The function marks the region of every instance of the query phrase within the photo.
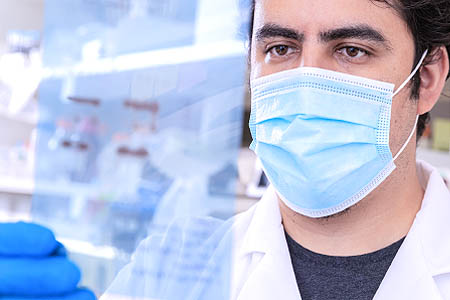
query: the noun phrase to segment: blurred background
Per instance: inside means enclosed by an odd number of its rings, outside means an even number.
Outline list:
[[[258,201],[268,184],[252,152],[248,149],[251,139],[247,124],[250,112],[248,81],[246,37],[248,25],[248,1],[174,0],[0,0],[0,147],[0,221],[33,220],[51,227],[69,249],[73,258],[81,265],[85,275],[84,282],[99,293],[103,292],[117,272],[127,261],[138,243],[152,231],[161,230],[176,216],[210,216],[225,219],[248,208]],[[418,157],[433,164],[450,184],[450,83],[432,113],[431,122],[419,144]]]

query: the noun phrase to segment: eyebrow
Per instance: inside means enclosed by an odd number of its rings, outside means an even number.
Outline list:
[[[333,29],[319,33],[320,40],[323,42],[328,42],[343,39],[351,38],[375,42],[383,44],[386,49],[391,50],[393,49],[389,41],[385,38],[383,34],[377,30],[366,24],[359,24]],[[305,34],[291,28],[281,26],[273,23],[269,23],[258,29],[256,33],[256,41],[262,41],[265,39],[277,37],[282,37],[295,40],[301,43],[305,41]]]
[[[391,45],[383,35],[382,33],[377,30],[366,24],[361,24],[357,25],[351,25],[351,26],[328,30],[319,34],[321,42],[328,42],[342,39],[346,39],[351,38],[369,41],[380,43],[384,45],[388,50],[392,49]]]
[[[268,38],[281,37],[282,37],[298,41],[299,42],[303,42],[304,40],[304,34],[297,31],[297,30],[285,27],[275,24],[265,24],[265,25],[257,30],[256,35],[256,39],[257,41],[261,41]]]

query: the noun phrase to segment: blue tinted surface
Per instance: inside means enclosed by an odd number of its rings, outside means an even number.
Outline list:
[[[99,293],[104,291],[142,239],[157,234],[176,218],[206,217],[229,218],[235,211],[235,186],[237,178],[237,154],[241,140],[246,59],[243,43],[238,41],[244,25],[237,21],[241,17],[238,2],[183,0],[172,1],[116,0],[47,0],[46,7],[44,62],[47,76],[40,85],[40,118],[38,128],[36,152],[36,192],[33,198],[33,218],[54,230],[59,238],[65,239],[75,261],[81,265],[85,284]],[[148,254],[150,260],[162,256],[156,245]],[[229,22],[214,23],[216,13],[223,21],[231,17]],[[228,287],[228,281],[222,281],[220,296]],[[226,261],[230,251],[224,251],[222,262]],[[202,226],[196,226],[195,233],[201,232]],[[227,41],[220,40],[217,36],[225,36]]]
[[[165,1],[143,0],[46,0],[45,38],[44,43],[44,60],[48,66],[58,66],[73,63],[81,60],[83,55],[83,45],[93,41],[99,41],[102,45],[99,50],[100,57],[112,57],[122,54],[188,45],[193,44],[194,40],[195,25],[198,0],[175,0]]]

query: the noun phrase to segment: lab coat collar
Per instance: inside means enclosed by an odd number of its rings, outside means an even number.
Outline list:
[[[263,300],[281,299],[286,300],[296,300],[301,299],[297,285],[283,228],[281,221],[281,216],[275,191],[271,186],[265,194],[256,207],[253,213],[253,217],[246,234],[242,245],[240,258],[244,261],[251,261],[251,273],[240,290],[238,300],[258,299]]]
[[[450,222],[450,194],[448,189],[438,171],[428,164],[420,161],[417,166],[419,178],[423,188],[425,186],[425,193],[421,209],[418,213],[410,232],[411,233],[416,231],[421,241],[424,257],[427,263],[427,266],[432,276],[436,276],[441,274],[450,273],[450,240],[449,236]]]
[[[244,255],[256,252],[265,253],[269,252],[274,246],[274,241],[280,239],[279,235],[281,231],[284,231],[278,202],[275,190],[271,185],[267,190],[256,207],[254,213],[252,220],[250,224],[241,250]]]
[[[425,192],[420,211],[418,212],[411,228],[385,276],[374,299],[442,299],[439,289],[433,277],[450,272],[450,242],[448,238],[448,228],[450,228],[450,194],[441,177],[437,171],[427,163],[419,161],[417,165],[419,180]]]

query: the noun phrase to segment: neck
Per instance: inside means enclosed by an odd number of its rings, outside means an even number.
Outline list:
[[[422,203],[424,192],[419,182],[416,172],[416,166],[414,160],[406,161],[407,157],[415,157],[415,149],[409,148],[396,162],[398,168],[374,191],[348,210],[330,217],[316,219],[303,216],[291,210],[279,199],[280,210],[285,230],[292,238],[304,247],[317,253],[335,256],[349,256],[360,255],[376,251],[392,244],[406,236]]]

